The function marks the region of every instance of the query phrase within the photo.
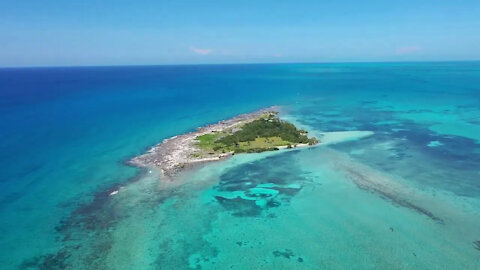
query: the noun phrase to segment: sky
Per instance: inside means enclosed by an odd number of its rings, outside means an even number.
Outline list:
[[[127,1],[123,0],[81,1],[57,0],[32,0],[24,1],[0,0],[0,66],[57,66],[195,64],[301,62],[350,62],[480,60],[480,0],[474,0],[325,0],[244,0],[240,1],[220,0],[177,1],[159,0]]]

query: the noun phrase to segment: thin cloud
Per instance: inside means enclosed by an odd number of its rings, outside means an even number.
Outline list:
[[[214,51],[211,49],[207,49],[197,48],[195,47],[191,46],[189,47],[190,51],[191,51],[197,54],[203,55],[207,55],[212,53]]]
[[[406,47],[401,47],[396,50],[396,54],[399,55],[403,55],[412,54],[417,52],[421,50],[422,50],[422,48],[417,46],[404,46]]]

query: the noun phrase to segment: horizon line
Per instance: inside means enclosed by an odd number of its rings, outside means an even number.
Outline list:
[[[321,62],[317,61],[305,62],[298,62],[294,61],[290,62],[237,62],[215,63],[190,63],[168,64],[116,64],[72,65],[40,65],[0,66],[0,69],[22,69],[45,68],[84,68],[107,67],[150,67],[173,66],[210,66],[233,65],[271,65],[294,64],[348,64],[387,63],[437,63],[460,62],[480,62],[480,59],[464,60],[459,60],[453,59],[451,60],[401,60],[391,61],[387,60],[383,61],[340,61],[332,62],[334,61]]]

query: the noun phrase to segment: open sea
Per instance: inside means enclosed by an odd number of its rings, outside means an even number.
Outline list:
[[[0,69],[0,269],[449,269],[480,269],[480,62],[437,62],[431,63],[294,64],[39,68]],[[281,117],[319,137],[323,144],[315,147],[253,154],[241,154],[227,160],[203,165],[183,173],[170,183],[155,171],[143,171],[124,163],[165,138],[192,131],[201,126],[273,105],[282,106]]]

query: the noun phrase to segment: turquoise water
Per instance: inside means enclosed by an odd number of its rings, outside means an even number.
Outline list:
[[[5,69],[0,72],[0,233],[0,265],[5,269],[262,269],[269,268],[294,269],[480,269],[480,188],[480,62],[451,63],[316,64],[196,66]],[[156,171],[144,172],[126,165],[125,161],[165,138],[193,130],[199,126],[272,105],[282,105],[281,117],[294,122],[329,143],[314,148],[235,156],[231,159],[206,165],[180,175],[174,182],[163,181]]]

